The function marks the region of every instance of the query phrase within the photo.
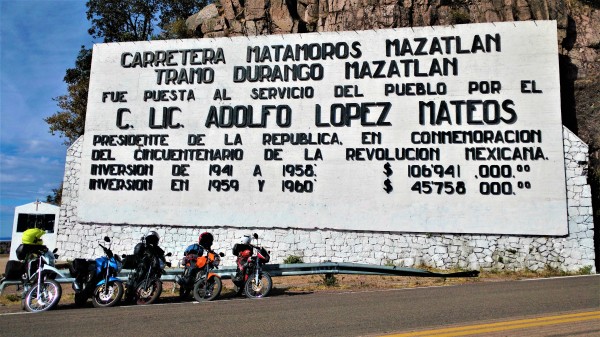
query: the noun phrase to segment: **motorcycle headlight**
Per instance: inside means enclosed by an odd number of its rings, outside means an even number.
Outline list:
[[[123,264],[119,258],[118,260],[116,260],[117,269],[116,270],[117,273],[120,273],[122,269],[123,265]]]
[[[164,269],[165,267],[165,262],[161,260],[159,260],[159,265],[160,269]]]
[[[218,267],[220,263],[220,259],[221,260],[219,256],[217,255],[216,255],[213,262],[212,263],[214,267]]]

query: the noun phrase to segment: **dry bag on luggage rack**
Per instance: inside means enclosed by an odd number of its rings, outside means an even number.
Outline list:
[[[5,279],[8,280],[21,280],[22,276],[25,272],[25,264],[20,261],[11,260],[7,262],[5,270]]]

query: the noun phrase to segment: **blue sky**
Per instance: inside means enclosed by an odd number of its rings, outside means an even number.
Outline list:
[[[66,93],[66,86],[63,80],[66,68],[72,68],[81,45],[91,48],[93,41],[87,32],[89,25],[85,13],[85,1],[69,0],[58,1],[54,0],[0,0],[0,237],[9,237],[11,233],[15,207],[32,202],[36,200],[45,201],[47,195],[51,194],[51,190],[59,186],[63,178],[66,149],[63,138],[49,134],[48,125],[42,120],[58,111],[56,103],[51,99]]]

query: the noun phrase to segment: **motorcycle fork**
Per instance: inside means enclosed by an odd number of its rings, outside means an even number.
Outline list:
[[[144,284],[145,288],[149,287],[149,283],[148,283],[149,281],[152,268],[152,267],[150,264],[146,277]]]
[[[109,268],[108,263],[110,262],[107,262],[105,267],[106,269],[105,278],[104,289],[104,293],[105,295],[108,294],[108,288],[109,272]]]
[[[38,272],[37,286],[38,284],[37,291],[37,298],[39,299],[41,294],[40,294],[42,283],[42,269],[43,267],[42,262],[42,258],[40,255],[39,259],[38,266],[37,274]]]
[[[255,262],[255,284],[258,285],[259,281],[260,268],[258,256],[257,255]]]

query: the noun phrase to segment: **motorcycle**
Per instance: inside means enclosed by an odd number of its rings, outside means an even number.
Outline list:
[[[124,293],[123,282],[117,276],[121,270],[123,265],[120,256],[113,254],[111,249],[99,244],[103,250],[105,255],[94,260],[79,259],[75,259],[71,266],[71,276],[75,277],[72,286],[75,292],[75,304],[80,306],[85,304],[88,298],[92,298],[93,307],[111,307],[119,303]],[[110,243],[110,237],[104,237],[105,242]]]
[[[58,303],[62,294],[62,289],[59,283],[53,279],[57,277],[66,278],[55,267],[55,261],[58,256],[56,254],[57,249],[51,252],[44,246],[34,246],[25,259],[25,272],[22,277],[23,286],[22,301],[22,308],[30,312],[40,312],[49,310],[55,307]]]
[[[225,256],[223,252],[218,254],[215,252],[206,250],[206,255],[201,256],[196,259],[195,263],[198,270],[196,276],[193,286],[193,295],[196,301],[200,302],[204,300],[209,301],[213,300],[220,295],[222,288],[222,282],[220,276],[214,273],[210,272],[213,269],[217,269],[220,263],[220,258]]]
[[[162,284],[161,277],[166,266],[170,267],[171,263],[166,261],[165,258],[171,256],[171,253],[168,254],[146,251],[140,259],[135,261],[136,268],[129,276],[127,284],[126,297],[125,302],[134,302],[139,305],[150,304],[157,300],[162,292]],[[126,258],[136,258],[130,255]],[[161,251],[162,249],[156,247]]]
[[[206,300],[210,301],[219,296],[222,286],[221,277],[214,273],[210,273],[210,270],[217,269],[220,263],[220,258],[226,256],[222,253],[217,254],[216,252],[207,250],[202,248],[206,252],[206,256],[198,256],[194,251],[184,256],[181,262],[183,269],[182,275],[176,277],[176,281],[180,286],[179,290],[180,298],[185,299],[193,290],[193,296],[197,301]],[[208,283],[206,281],[208,274]]]
[[[233,281],[236,293],[241,294],[242,290],[247,298],[261,298],[267,296],[270,292],[272,288],[272,278],[267,272],[263,270],[264,265],[269,262],[270,258],[269,252],[263,247],[256,245],[248,244],[249,248],[251,249],[250,255],[245,262],[242,254],[238,254],[236,276]],[[253,238],[258,241],[258,234],[254,233]]]

